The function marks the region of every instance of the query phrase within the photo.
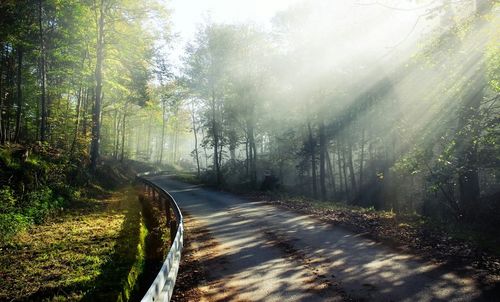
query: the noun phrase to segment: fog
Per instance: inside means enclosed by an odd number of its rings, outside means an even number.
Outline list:
[[[171,92],[157,94],[166,128],[156,128],[154,147],[146,157],[157,162],[161,150],[172,153],[165,162],[181,169],[193,171],[206,181],[217,185],[276,189],[317,197],[399,210],[422,211],[429,194],[442,193],[430,207],[450,206],[458,201],[463,185],[459,184],[462,170],[471,166],[478,171],[482,193],[497,191],[498,181],[492,181],[499,169],[487,164],[496,154],[494,117],[498,108],[489,101],[498,97],[498,83],[494,60],[498,52],[499,5],[486,1],[296,1],[285,9],[276,12],[267,25],[258,20],[246,20],[239,22],[217,22],[207,18],[199,25],[195,36],[186,46],[180,60],[167,61],[165,69],[177,71],[166,76],[169,87],[159,85],[155,90]],[[163,134],[176,139],[159,139],[160,129],[167,129]],[[475,154],[474,162],[466,162],[472,149]],[[478,154],[488,154],[484,161],[477,160]]]

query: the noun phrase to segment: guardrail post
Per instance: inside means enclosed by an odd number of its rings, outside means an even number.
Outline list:
[[[170,205],[169,203],[166,207],[166,219],[167,225],[170,225],[171,221],[171,212]]]
[[[171,243],[173,243],[175,239],[177,229],[177,225],[175,221],[173,220],[171,221],[170,222],[170,235]]]

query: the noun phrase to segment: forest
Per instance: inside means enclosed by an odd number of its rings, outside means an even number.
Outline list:
[[[171,60],[172,46],[179,42],[172,26],[170,3],[157,0],[0,0],[0,237],[4,246],[23,231],[35,228],[88,194],[109,182],[109,168],[130,169],[141,165],[160,170],[176,171],[180,178],[234,192],[258,191],[390,212],[399,215],[416,215],[442,224],[480,233],[486,240],[498,240],[500,224],[500,2],[492,0],[367,2],[299,1],[274,15],[268,27],[253,22],[223,23],[206,18],[197,27],[194,39],[188,42],[178,62]],[[395,15],[403,10],[416,21],[403,29]],[[358,3],[354,13],[350,2]]]

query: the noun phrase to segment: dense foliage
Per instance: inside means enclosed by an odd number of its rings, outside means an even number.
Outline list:
[[[122,160],[142,152],[148,154],[150,147],[143,143],[146,138],[139,135],[145,120],[150,120],[149,128],[157,131],[161,123],[157,117],[161,111],[159,103],[154,97],[154,88],[150,86],[153,70],[154,58],[161,54],[169,38],[168,11],[156,1],[75,1],[37,0],[14,1],[9,0],[0,2],[0,182],[0,227],[2,236],[12,234],[30,224],[42,222],[45,217],[71,201],[88,182],[92,175],[98,175],[102,155]]]
[[[270,32],[248,25],[208,24],[200,28],[196,40],[188,47],[183,78],[189,94],[187,98],[193,111],[193,129],[197,143],[193,154],[199,172],[205,170],[205,178],[217,184],[232,187],[244,185],[257,189],[279,188],[325,200],[334,200],[399,212],[418,213],[449,221],[481,222],[490,227],[497,226],[500,219],[500,159],[498,61],[500,54],[498,3],[487,1],[445,3],[430,7],[425,16],[442,25],[430,31],[409,51],[373,57],[362,51],[365,42],[346,40],[335,25],[339,21],[329,15],[340,5],[324,3],[318,6],[301,3],[278,15]],[[358,45],[347,54],[338,49],[349,48]],[[350,21],[354,17],[347,14],[344,18]]]
[[[437,1],[425,6],[414,27],[427,20],[421,37],[402,47],[409,34],[390,50],[375,51],[383,35],[369,30],[381,20],[344,11],[341,4],[325,1],[301,1],[275,16],[268,30],[252,24],[220,24],[209,21],[200,26],[195,38],[187,47],[181,68],[175,69],[165,52],[173,38],[169,31],[168,12],[160,2],[119,0],[81,1],[32,0],[18,1],[7,0],[0,3],[0,140],[2,145],[21,143],[31,147],[20,147],[27,155],[14,160],[2,155],[1,210],[6,219],[24,223],[18,214],[26,200],[52,200],[49,206],[32,201],[41,210],[60,207],[58,196],[64,196],[64,184],[77,182],[80,174],[98,170],[102,155],[121,160],[129,158],[191,169],[206,181],[231,188],[276,189],[326,200],[409,213],[418,213],[448,221],[482,222],[490,227],[500,222],[499,76],[500,72],[499,7],[497,1]],[[39,166],[33,147],[48,150],[55,147],[62,166]],[[12,177],[18,173],[31,173],[36,180],[23,186]],[[37,188],[39,173],[58,179],[47,181],[46,189]]]

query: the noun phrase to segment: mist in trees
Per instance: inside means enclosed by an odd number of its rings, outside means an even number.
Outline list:
[[[206,179],[218,185],[259,189],[273,179],[272,188],[321,199],[410,213],[416,212],[440,218],[473,221],[480,217],[498,221],[499,180],[498,89],[499,26],[498,5],[490,1],[429,2],[424,5],[405,2],[398,7],[350,2],[307,1],[298,3],[275,16],[271,30],[253,24],[220,24],[209,22],[200,27],[195,40],[188,46],[181,76],[189,93],[186,97],[193,111],[192,128],[197,137],[193,155],[204,171]],[[401,11],[407,11],[406,16],[415,21],[414,26],[399,27]]]
[[[410,213],[415,212],[447,220],[476,221],[480,217],[499,222],[500,180],[499,120],[500,64],[499,4],[494,1],[396,1],[392,4],[352,1],[297,1],[287,9],[276,14],[269,26],[247,22],[229,24],[206,21],[199,25],[195,38],[187,46],[180,66],[169,60],[168,46],[178,42],[170,29],[168,8],[161,2],[116,0],[66,1],[39,0],[35,1],[2,1],[0,5],[0,60],[1,144],[47,144],[61,149],[91,170],[99,166],[101,158],[128,159],[152,162],[165,169],[192,170],[203,180],[221,187],[277,190],[327,200]]]

